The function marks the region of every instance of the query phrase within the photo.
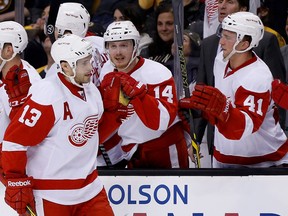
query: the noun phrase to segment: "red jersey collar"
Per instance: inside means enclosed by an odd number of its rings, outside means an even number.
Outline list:
[[[246,67],[248,65],[253,63],[257,61],[257,58],[255,54],[253,52],[253,57],[247,61],[245,62],[241,65],[234,69],[230,70],[228,69],[230,69],[229,65],[229,61],[228,64],[227,64],[225,69],[224,78],[225,78],[233,74],[242,68]]]
[[[72,94],[82,99],[84,98],[79,94],[80,91],[84,91],[85,90],[77,86],[65,79],[65,75],[61,73],[58,73],[58,76],[63,84],[70,90]]]

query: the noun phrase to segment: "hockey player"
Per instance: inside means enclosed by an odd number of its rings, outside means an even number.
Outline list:
[[[103,113],[103,105],[100,94],[96,86],[90,83],[92,66],[90,62],[93,50],[91,43],[82,38],[71,34],[59,39],[52,44],[51,54],[56,63],[60,66],[60,72],[56,75],[42,80],[30,88],[29,98],[13,118],[5,133],[3,144],[3,168],[7,182],[5,197],[5,202],[20,214],[24,214],[27,204],[40,216],[59,215],[106,215],[110,216],[114,215],[108,201],[104,188],[98,177],[97,170],[97,161],[95,155],[97,151],[99,142],[98,125]]]
[[[28,37],[26,32],[23,26],[16,22],[12,21],[6,21],[4,22],[0,22],[0,69],[1,73],[0,84],[0,152],[0,169],[1,167],[1,153],[3,136],[6,129],[10,121],[14,116],[17,112],[20,106],[24,103],[31,84],[41,79],[37,71],[26,61],[21,58],[21,54],[26,47],[28,42]],[[0,171],[0,175],[3,173]]]
[[[271,83],[273,79],[271,72],[267,66],[251,49],[256,47],[263,36],[264,30],[263,25],[259,17],[249,12],[238,12],[224,18],[222,24],[223,30],[221,36],[220,43],[222,50],[216,57],[214,67],[215,87],[201,85],[197,85],[193,94],[190,98],[181,100],[179,105],[185,108],[194,108],[202,110],[204,115],[210,122],[216,126],[215,133],[215,144],[213,158],[213,168],[246,167],[264,167],[279,166],[288,162],[288,154],[287,156],[288,145],[287,138],[280,126],[277,120],[274,108],[274,104],[271,98]]]
[[[90,14],[82,4],[74,2],[65,2],[60,5],[57,15],[55,25],[55,39],[59,38],[66,34],[71,34],[71,33],[84,38],[85,36],[87,40],[92,42],[94,49],[95,53],[92,55],[94,56],[93,61],[93,76],[92,78],[94,83],[97,84],[98,81],[99,71],[102,64],[100,56],[104,51],[104,41],[102,37],[96,36],[88,36],[86,37],[88,29],[90,21]],[[51,68],[51,69],[47,74],[47,77],[56,73],[52,73],[57,71],[55,63]],[[105,62],[107,59],[105,55],[101,55],[102,59]]]
[[[119,95],[119,89],[113,89],[109,87],[120,78],[121,85],[121,89],[128,102],[128,110],[134,109],[134,111],[129,113],[129,118],[124,120],[119,128],[104,144],[112,162],[112,164],[118,162],[122,159],[129,160],[128,168],[188,168],[188,158],[187,147],[184,135],[184,130],[180,121],[177,115],[178,107],[174,80],[170,71],[161,64],[151,60],[145,59],[137,55],[139,42],[140,38],[139,33],[131,21],[112,22],[104,34],[105,47],[109,55],[109,61],[104,64],[100,75],[101,89],[106,111],[112,111],[122,106],[118,101]]]

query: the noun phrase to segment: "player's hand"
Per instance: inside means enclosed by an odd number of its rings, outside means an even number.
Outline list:
[[[114,72],[112,72],[105,75],[100,85],[100,91],[102,95],[103,101],[104,109],[108,111],[114,111],[118,108],[120,104],[119,105],[120,86],[121,88],[120,77],[118,76],[116,76]]]
[[[123,93],[130,99],[133,99],[137,97],[141,99],[147,93],[147,89],[146,85],[138,81],[137,81],[132,77],[126,73],[122,72],[117,72],[117,73],[120,77],[122,89]]]
[[[7,184],[5,194],[5,202],[19,214],[25,214],[26,210],[26,206],[29,205],[31,209],[35,212],[35,205],[33,192],[32,187],[33,189],[33,178],[31,177],[28,177],[24,178],[7,179]]]
[[[208,113],[204,111],[202,111],[202,117],[207,120],[210,124],[214,126],[215,125],[217,124],[217,118],[216,117],[211,115]]]
[[[21,106],[25,102],[29,89],[31,85],[29,77],[28,72],[24,69],[19,68],[19,66],[15,65],[14,66],[10,68],[3,81],[5,84],[5,89],[9,98],[9,104],[11,108]]]
[[[279,79],[275,79],[272,83],[272,98],[276,104],[277,104],[281,107],[285,109],[288,109],[288,86],[280,81]]]
[[[180,107],[184,107],[190,108],[199,109],[215,117],[219,120],[225,122],[228,120],[229,116],[229,110],[231,106],[230,102],[229,102],[224,94],[216,88],[215,88],[211,86],[200,85],[196,85],[191,97],[180,100]]]

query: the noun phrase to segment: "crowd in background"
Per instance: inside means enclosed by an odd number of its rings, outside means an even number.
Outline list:
[[[171,46],[174,41],[174,22],[171,1],[167,0],[160,1],[122,0],[121,1],[115,0],[105,1],[79,0],[73,2],[78,2],[84,5],[91,15],[91,25],[89,31],[101,37],[109,24],[114,21],[125,20],[131,20],[137,28],[141,35],[141,42],[140,47],[141,55],[157,61],[169,67],[172,57]],[[28,33],[30,42],[28,47],[25,52],[25,59],[29,62],[36,68],[40,68],[48,63],[48,59],[45,50],[45,29],[44,24],[48,20],[50,0],[34,0],[32,1],[25,1],[24,16],[25,14],[25,27]],[[195,49],[195,53],[192,51],[190,55],[197,57],[198,35],[202,41],[202,38],[214,34],[219,24],[217,17],[217,6],[218,0],[184,0],[184,29],[194,35],[194,37],[190,37],[192,50]],[[279,42],[280,47],[285,47],[287,40],[287,29],[286,25],[287,19],[287,3],[285,0],[277,1],[277,4],[273,4],[273,0],[261,0],[257,1],[250,1],[250,11],[254,11],[259,15],[265,26],[265,30],[271,32],[276,35]],[[0,9],[0,21],[9,20],[13,20],[15,16],[14,12],[15,2],[11,1],[8,3],[4,3]],[[170,11],[172,15],[160,15]],[[60,3],[69,1],[63,0],[58,2]]]

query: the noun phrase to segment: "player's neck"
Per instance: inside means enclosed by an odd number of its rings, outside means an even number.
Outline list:
[[[133,70],[133,69],[137,64],[139,60],[139,59],[137,56],[130,64],[127,68],[123,69],[119,68],[117,68],[117,70],[123,72],[128,73]]]
[[[253,57],[252,52],[248,51],[244,53],[236,53],[230,58],[230,62],[229,62],[231,70],[232,69],[234,69],[238,67],[243,64],[249,60]]]

